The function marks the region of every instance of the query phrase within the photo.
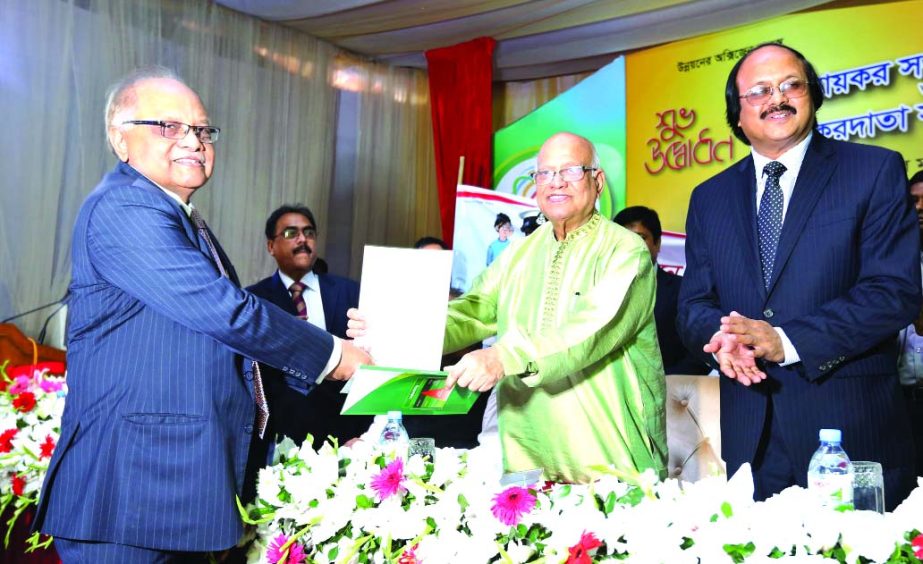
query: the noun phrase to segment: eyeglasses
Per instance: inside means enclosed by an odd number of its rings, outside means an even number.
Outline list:
[[[749,104],[753,106],[759,106],[767,102],[774,94],[777,91],[785,97],[790,99],[802,97],[807,94],[809,82],[798,79],[794,79],[781,83],[776,87],[769,85],[760,84],[753,87],[739,98],[746,99]]]
[[[191,130],[201,143],[210,144],[214,143],[219,138],[220,128],[213,126],[198,126],[172,121],[148,120],[129,120],[121,123],[125,125],[129,124],[159,126],[161,135],[165,138],[175,140],[179,140],[185,138]]]
[[[586,172],[599,170],[598,168],[583,166],[570,166],[557,171],[551,170],[540,170],[529,173],[536,185],[542,186],[551,183],[556,175],[560,175],[561,179],[566,182],[577,182],[584,178]]]
[[[273,238],[281,237],[286,240],[293,240],[297,238],[300,233],[307,239],[316,239],[316,229],[313,227],[305,227],[301,228],[292,226],[284,229]]]

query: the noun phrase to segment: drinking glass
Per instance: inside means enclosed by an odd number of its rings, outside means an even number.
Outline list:
[[[409,456],[418,455],[431,458],[434,456],[435,448],[435,442],[433,438],[410,438]]]
[[[882,467],[880,463],[868,461],[853,461],[854,481],[853,493],[854,497],[854,506],[856,510],[869,510],[884,514],[884,493]]]

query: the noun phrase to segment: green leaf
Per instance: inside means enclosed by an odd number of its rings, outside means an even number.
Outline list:
[[[721,504],[721,511],[725,518],[731,518],[733,514],[733,511],[730,503],[726,501]]]
[[[372,508],[375,505],[373,500],[367,496],[363,494],[359,494],[356,498],[357,507],[364,509]]]

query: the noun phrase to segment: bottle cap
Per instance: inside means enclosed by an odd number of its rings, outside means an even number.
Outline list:
[[[820,441],[827,442],[834,442],[839,443],[842,439],[842,432],[838,429],[821,429],[819,432],[819,437]]]
[[[400,420],[402,419],[402,415],[401,411],[388,411],[387,416],[389,420]]]

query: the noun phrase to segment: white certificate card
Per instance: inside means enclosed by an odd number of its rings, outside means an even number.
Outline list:
[[[419,370],[439,370],[442,354],[452,262],[452,251],[382,247],[366,245],[364,251],[359,306],[359,310],[366,318],[366,335],[359,343],[367,347],[376,365]]]

